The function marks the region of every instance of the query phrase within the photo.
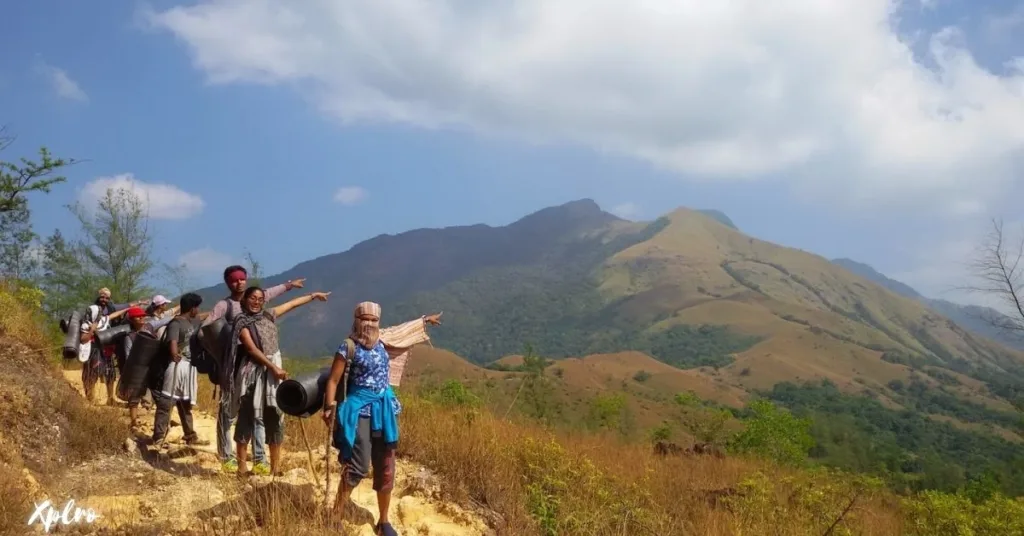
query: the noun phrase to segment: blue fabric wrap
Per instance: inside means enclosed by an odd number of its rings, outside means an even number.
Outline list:
[[[339,405],[333,438],[333,445],[340,450],[342,459],[347,460],[351,458],[360,416],[360,411],[365,405],[370,405],[371,413],[371,431],[383,431],[383,438],[386,443],[396,443],[399,438],[398,422],[393,409],[394,392],[390,386],[382,393],[376,393],[372,390],[364,387],[358,387],[349,391],[343,403]]]

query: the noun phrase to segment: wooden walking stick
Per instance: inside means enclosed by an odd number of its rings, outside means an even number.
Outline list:
[[[330,462],[334,425],[337,418],[338,406],[347,396],[347,387],[350,368],[346,365],[344,369],[343,376],[341,383],[341,393],[340,398],[336,393],[335,400],[337,403],[334,407],[335,413],[329,421],[327,425],[327,435],[325,449],[325,470],[326,474],[325,483],[325,499],[329,513],[330,511]],[[351,359],[355,350],[355,343],[350,339],[346,339],[347,358]],[[344,481],[339,481],[339,492],[342,485]]]

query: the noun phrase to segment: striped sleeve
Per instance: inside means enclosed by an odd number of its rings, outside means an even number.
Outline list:
[[[380,337],[384,343],[391,361],[390,366],[389,383],[394,386],[399,386],[412,346],[430,341],[423,317],[381,330]]]

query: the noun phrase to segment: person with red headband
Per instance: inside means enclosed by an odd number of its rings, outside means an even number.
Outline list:
[[[202,326],[206,326],[223,317],[230,327],[236,318],[242,314],[241,300],[248,283],[248,274],[243,266],[233,265],[224,270],[223,279],[231,294],[227,297],[217,302],[212,310],[203,321]],[[221,395],[217,423],[217,450],[224,472],[238,472],[238,462],[234,451],[231,430],[236,421],[230,410],[230,400]],[[271,473],[266,455],[265,442],[265,430],[258,422],[252,439],[254,465],[253,473],[264,475]],[[264,290],[265,302],[269,302],[294,288],[303,288],[305,278],[299,278]],[[226,377],[220,377],[221,382],[225,382]]]

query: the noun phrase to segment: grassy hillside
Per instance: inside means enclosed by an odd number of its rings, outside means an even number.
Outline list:
[[[545,209],[504,227],[474,226],[418,230],[370,239],[345,252],[309,261],[266,281],[271,284],[295,277],[308,277],[308,287],[335,292],[328,304],[303,309],[283,321],[283,345],[289,355],[323,355],[331,352],[345,332],[352,303],[371,298],[384,305],[384,323],[397,322],[432,311],[445,311],[445,327],[433,331],[434,343],[479,365],[522,351],[527,343],[542,357],[565,360],[562,375],[579,365],[567,358],[595,355],[628,355],[635,362],[641,353],[671,367],[642,364],[655,377],[675,378],[677,368],[720,390],[723,404],[786,382],[827,381],[845,395],[863,395],[894,411],[910,410],[936,422],[1016,441],[1021,440],[1014,404],[1024,402],[1024,360],[1021,353],[976,335],[920,303],[819,256],[755,239],[738,231],[725,216],[680,208],[652,222],[627,222],[602,211],[590,200]],[[581,381],[549,396],[564,401],[547,419],[571,421],[590,418],[581,386],[624,382],[613,374],[611,379]],[[627,404],[641,422],[656,421],[669,394],[638,386],[641,402]],[[496,405],[515,396],[516,381],[491,378]],[[219,297],[219,287],[206,294]]]
[[[59,367],[58,348],[52,326],[46,325],[39,307],[40,291],[0,281],[0,534],[23,534],[26,521],[33,510],[33,501],[41,502],[46,495],[41,490],[59,483],[64,472],[74,464],[105,452],[118,452],[129,428],[117,419],[113,410],[91,406],[65,381]]]
[[[806,465],[805,423],[770,405],[750,403],[729,423],[730,455],[724,457],[671,453],[659,456],[641,436],[627,440],[599,413],[596,431],[586,432],[560,426],[542,426],[524,415],[480,410],[488,382],[530,383],[530,378],[564,383],[570,393],[593,387],[594,399],[611,401],[601,383],[631,381],[641,387],[621,387],[641,399],[686,389],[740,403],[741,393],[722,387],[699,371],[683,371],[639,354],[609,354],[549,363],[539,369],[529,369],[537,359],[530,354],[506,365],[525,367],[526,372],[491,371],[471,364],[449,352],[418,347],[401,394],[405,403],[399,456],[426,465],[437,478],[423,483],[437,498],[486,518],[496,534],[536,535],[689,534],[727,535],[742,534],[852,534],[863,535],[968,533],[983,536],[1019,534],[1024,530],[1024,502],[1003,496],[981,479],[956,494],[928,492],[897,496],[871,478]],[[149,470],[144,462],[116,454],[127,433],[124,410],[88,406],[63,379],[54,359],[52,339],[43,329],[34,293],[0,287],[0,340],[4,349],[0,367],[0,444],[0,533],[21,533],[34,501],[50,498],[59,504],[93,488],[87,480],[70,489],[61,477],[67,472],[97,476],[96,465],[113,474],[121,466],[137,464],[123,475],[135,484],[140,469],[162,485],[145,487],[139,478],[136,502],[162,497],[163,486],[203,486],[227,513],[212,530],[232,534],[320,534],[326,530],[311,486],[276,482],[235,483],[235,479],[202,473]],[[673,399],[690,430],[708,429],[699,419],[724,414],[695,395]],[[316,417],[299,423],[289,417],[286,451],[304,453],[305,439],[325,437],[324,424]],[[115,532],[138,534],[196,534],[194,528],[176,529],[141,514]],[[308,360],[288,360],[285,365],[293,375],[321,364]],[[213,409],[209,382],[201,381],[200,409]],[[402,496],[393,510],[398,517],[411,515]],[[444,379],[442,386],[429,386],[431,376]],[[613,404],[601,403],[594,407],[624,411]],[[188,527],[213,525],[185,520]],[[482,389],[468,388],[460,379],[475,383]]]
[[[898,294],[917,300],[966,329],[1014,349],[1024,350],[1024,339],[992,325],[991,319],[998,319],[1004,316],[992,308],[969,305],[963,305],[940,299],[928,298],[923,296],[910,286],[887,277],[868,265],[844,258],[831,261],[858,275],[874,282]]]

